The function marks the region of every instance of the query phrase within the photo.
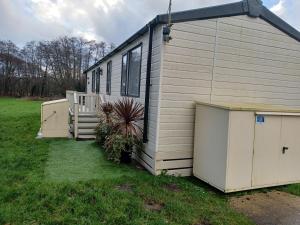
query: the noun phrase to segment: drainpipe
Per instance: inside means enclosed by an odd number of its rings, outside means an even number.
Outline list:
[[[153,23],[150,22],[149,25],[149,35],[148,54],[147,63],[146,82],[145,99],[144,114],[144,118],[143,137],[143,142],[146,143],[148,142],[148,129],[149,111],[150,91],[150,87],[151,83],[150,84],[151,72],[152,57],[153,31],[156,24],[155,22]]]

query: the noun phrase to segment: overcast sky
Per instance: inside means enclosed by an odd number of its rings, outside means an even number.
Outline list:
[[[169,0],[0,0],[0,39],[5,40],[12,40],[20,46],[31,40],[50,40],[56,37],[65,35],[74,36],[82,36],[87,39],[92,40],[112,42],[119,44],[156,16],[157,14],[166,13]],[[300,7],[300,0],[264,0],[264,5],[266,6],[300,31],[300,21],[299,17]],[[197,8],[226,3],[235,2],[240,0],[173,0],[173,11],[178,11]]]

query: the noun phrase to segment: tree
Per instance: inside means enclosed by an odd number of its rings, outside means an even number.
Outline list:
[[[45,41],[37,42],[33,41],[29,42],[20,50],[12,41],[0,41],[0,95],[23,96],[38,96],[42,97],[49,96],[64,95],[66,90],[84,90],[85,82],[82,72],[103,57],[116,46],[112,43],[108,44],[104,42],[88,41],[82,38],[64,36],[50,41]]]

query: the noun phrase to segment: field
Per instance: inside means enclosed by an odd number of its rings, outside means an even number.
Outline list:
[[[40,106],[41,102],[7,98],[0,98],[0,224],[56,224],[118,224],[122,225],[131,224],[228,224],[253,224],[246,217],[229,208],[228,197],[193,178],[178,178],[166,176],[155,177],[135,165],[129,166],[112,164],[105,159],[103,152],[97,145],[90,141],[84,142],[62,139],[34,139],[40,126]],[[299,184],[281,188],[282,189],[299,195],[300,191]]]

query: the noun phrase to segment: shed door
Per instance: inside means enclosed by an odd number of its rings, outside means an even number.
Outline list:
[[[279,166],[279,183],[286,183],[298,181],[300,180],[300,142],[300,117],[292,116],[285,116],[282,117],[281,140],[281,148]],[[283,151],[283,147],[289,148]]]
[[[254,147],[253,160],[252,183],[253,187],[269,185],[277,184],[278,180],[278,175],[279,169],[278,167],[279,163],[279,159],[282,153],[281,152],[281,116],[263,116],[263,119],[257,120],[256,118],[255,125],[255,132]]]

